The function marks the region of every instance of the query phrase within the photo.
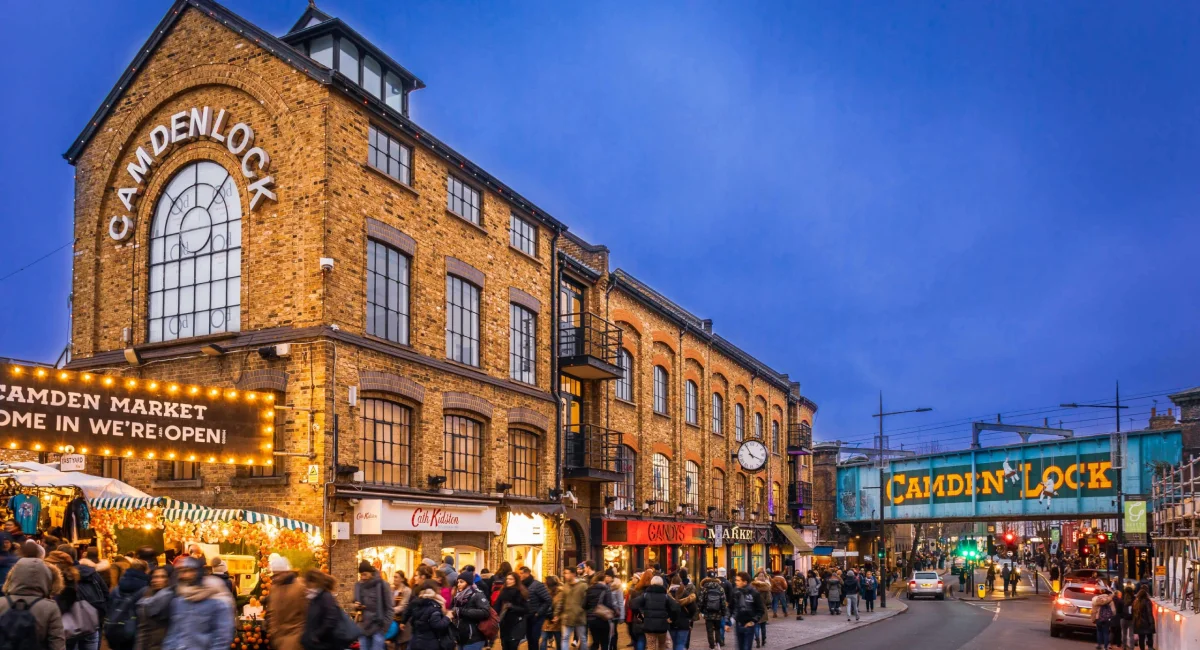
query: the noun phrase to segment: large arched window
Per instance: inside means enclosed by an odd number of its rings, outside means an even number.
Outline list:
[[[381,399],[366,398],[361,400],[360,441],[360,466],[364,473],[364,481],[369,483],[410,486],[411,454],[411,410],[403,405]]]
[[[744,406],[740,404],[735,404],[735,441],[743,441],[745,437],[745,411]]]
[[[539,452],[539,436],[531,432],[519,429],[509,429],[510,442],[509,449],[509,465],[512,487],[510,491],[511,495],[526,497],[538,497],[537,482],[537,476]]]
[[[613,505],[615,511],[636,511],[636,453],[630,446],[622,444],[617,449],[617,471],[623,474],[622,479],[613,484],[613,495],[616,499]]]
[[[482,424],[472,419],[463,416],[447,415],[444,419],[444,459],[443,468],[446,478],[445,487],[452,490],[457,490],[477,492],[481,491],[482,456]]]
[[[197,161],[179,170],[167,185],[158,199],[151,225],[148,322],[148,341],[158,342],[240,330],[241,248],[242,207],[236,183],[223,167],[211,161]]]
[[[618,377],[615,385],[616,397],[623,400],[632,401],[632,356],[626,349],[619,349],[617,358],[618,366],[622,372],[622,376]]]
[[[723,403],[723,397],[717,393],[712,394],[712,432],[717,435],[723,435],[723,420],[724,416]]]
[[[655,365],[653,372],[653,408],[656,413],[666,415],[668,414],[668,396],[669,392],[668,383],[668,372],[664,367]]]
[[[687,460],[685,466],[684,502],[689,511],[688,514],[694,514],[698,511],[699,505],[699,466],[695,461]]]
[[[669,459],[663,454],[657,453],[652,456],[652,476],[653,498],[655,502],[653,510],[657,513],[665,513],[670,499],[669,483],[670,479]]]
[[[726,506],[725,489],[725,474],[723,470],[714,467],[711,481],[710,506],[716,509],[718,515],[724,517]]]

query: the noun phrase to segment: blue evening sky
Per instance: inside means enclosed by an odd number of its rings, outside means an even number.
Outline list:
[[[1110,397],[1117,379],[1128,396],[1141,395],[1127,415],[1141,428],[1154,398],[1199,383],[1198,356],[1200,205],[1200,4],[1173,2],[459,2],[326,0],[318,5],[352,25],[429,84],[412,97],[413,118],[594,242],[610,246],[614,262],[714,324],[718,332],[795,379],[818,405],[817,438],[867,441],[881,388],[889,409],[932,405],[936,412],[888,420],[894,443],[961,445],[971,417],[1021,411],[1026,421],[1050,417],[1094,433],[1112,428],[1107,412],[1046,410],[1039,407]],[[169,5],[165,0],[112,2],[8,3],[6,90],[0,105],[1,277],[71,239],[73,170],[61,157]],[[0,283],[0,355],[52,362],[66,343],[70,256],[67,249]],[[230,8],[276,34],[287,30],[306,3],[228,0]]]

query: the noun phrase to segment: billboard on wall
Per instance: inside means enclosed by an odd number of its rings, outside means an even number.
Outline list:
[[[1128,462],[1124,470],[1113,469],[1110,458],[1110,439],[1107,435],[1041,443],[1033,443],[893,460],[883,474],[886,518],[905,520],[985,518],[1020,516],[1052,518],[1056,516],[1107,515],[1115,513],[1116,471],[1122,471],[1124,494],[1148,492],[1153,462],[1180,463],[1183,444],[1179,430],[1134,432],[1128,434]],[[873,520],[879,516],[880,471],[876,465],[854,465],[837,468],[837,518],[842,521]]]

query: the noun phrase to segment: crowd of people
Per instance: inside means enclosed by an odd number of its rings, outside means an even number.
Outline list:
[[[1154,648],[1154,637],[1156,630],[1154,618],[1154,605],[1150,599],[1148,585],[1143,584],[1135,585],[1130,584],[1121,589],[1112,590],[1104,589],[1093,598],[1091,617],[1097,631],[1097,649],[1108,650],[1113,647],[1130,650],[1136,647],[1145,650]]]

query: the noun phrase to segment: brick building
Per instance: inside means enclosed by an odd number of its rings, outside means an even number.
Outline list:
[[[209,0],[177,0],[66,154],[76,173],[71,369],[272,394],[276,400],[274,462],[243,466],[148,457],[89,457],[90,472],[115,476],[153,494],[221,508],[246,507],[319,525],[355,521],[351,539],[330,541],[330,567],[340,580],[351,580],[359,557],[409,572],[423,559],[452,555],[458,563],[493,567],[505,559],[551,573],[565,561],[601,558],[608,519],[691,523],[710,535],[741,523],[783,562],[783,544],[761,522],[796,523],[811,494],[807,453],[816,405],[800,394],[798,385],[718,336],[700,320],[622,271],[609,272],[606,249],[581,242],[559,221],[408,119],[409,96],[425,84],[347,25],[310,5],[288,33],[278,38]],[[766,466],[754,473],[737,470],[738,428],[768,445]],[[731,563],[735,557],[701,559],[671,550],[672,561]],[[724,406],[714,421],[714,394]]]

